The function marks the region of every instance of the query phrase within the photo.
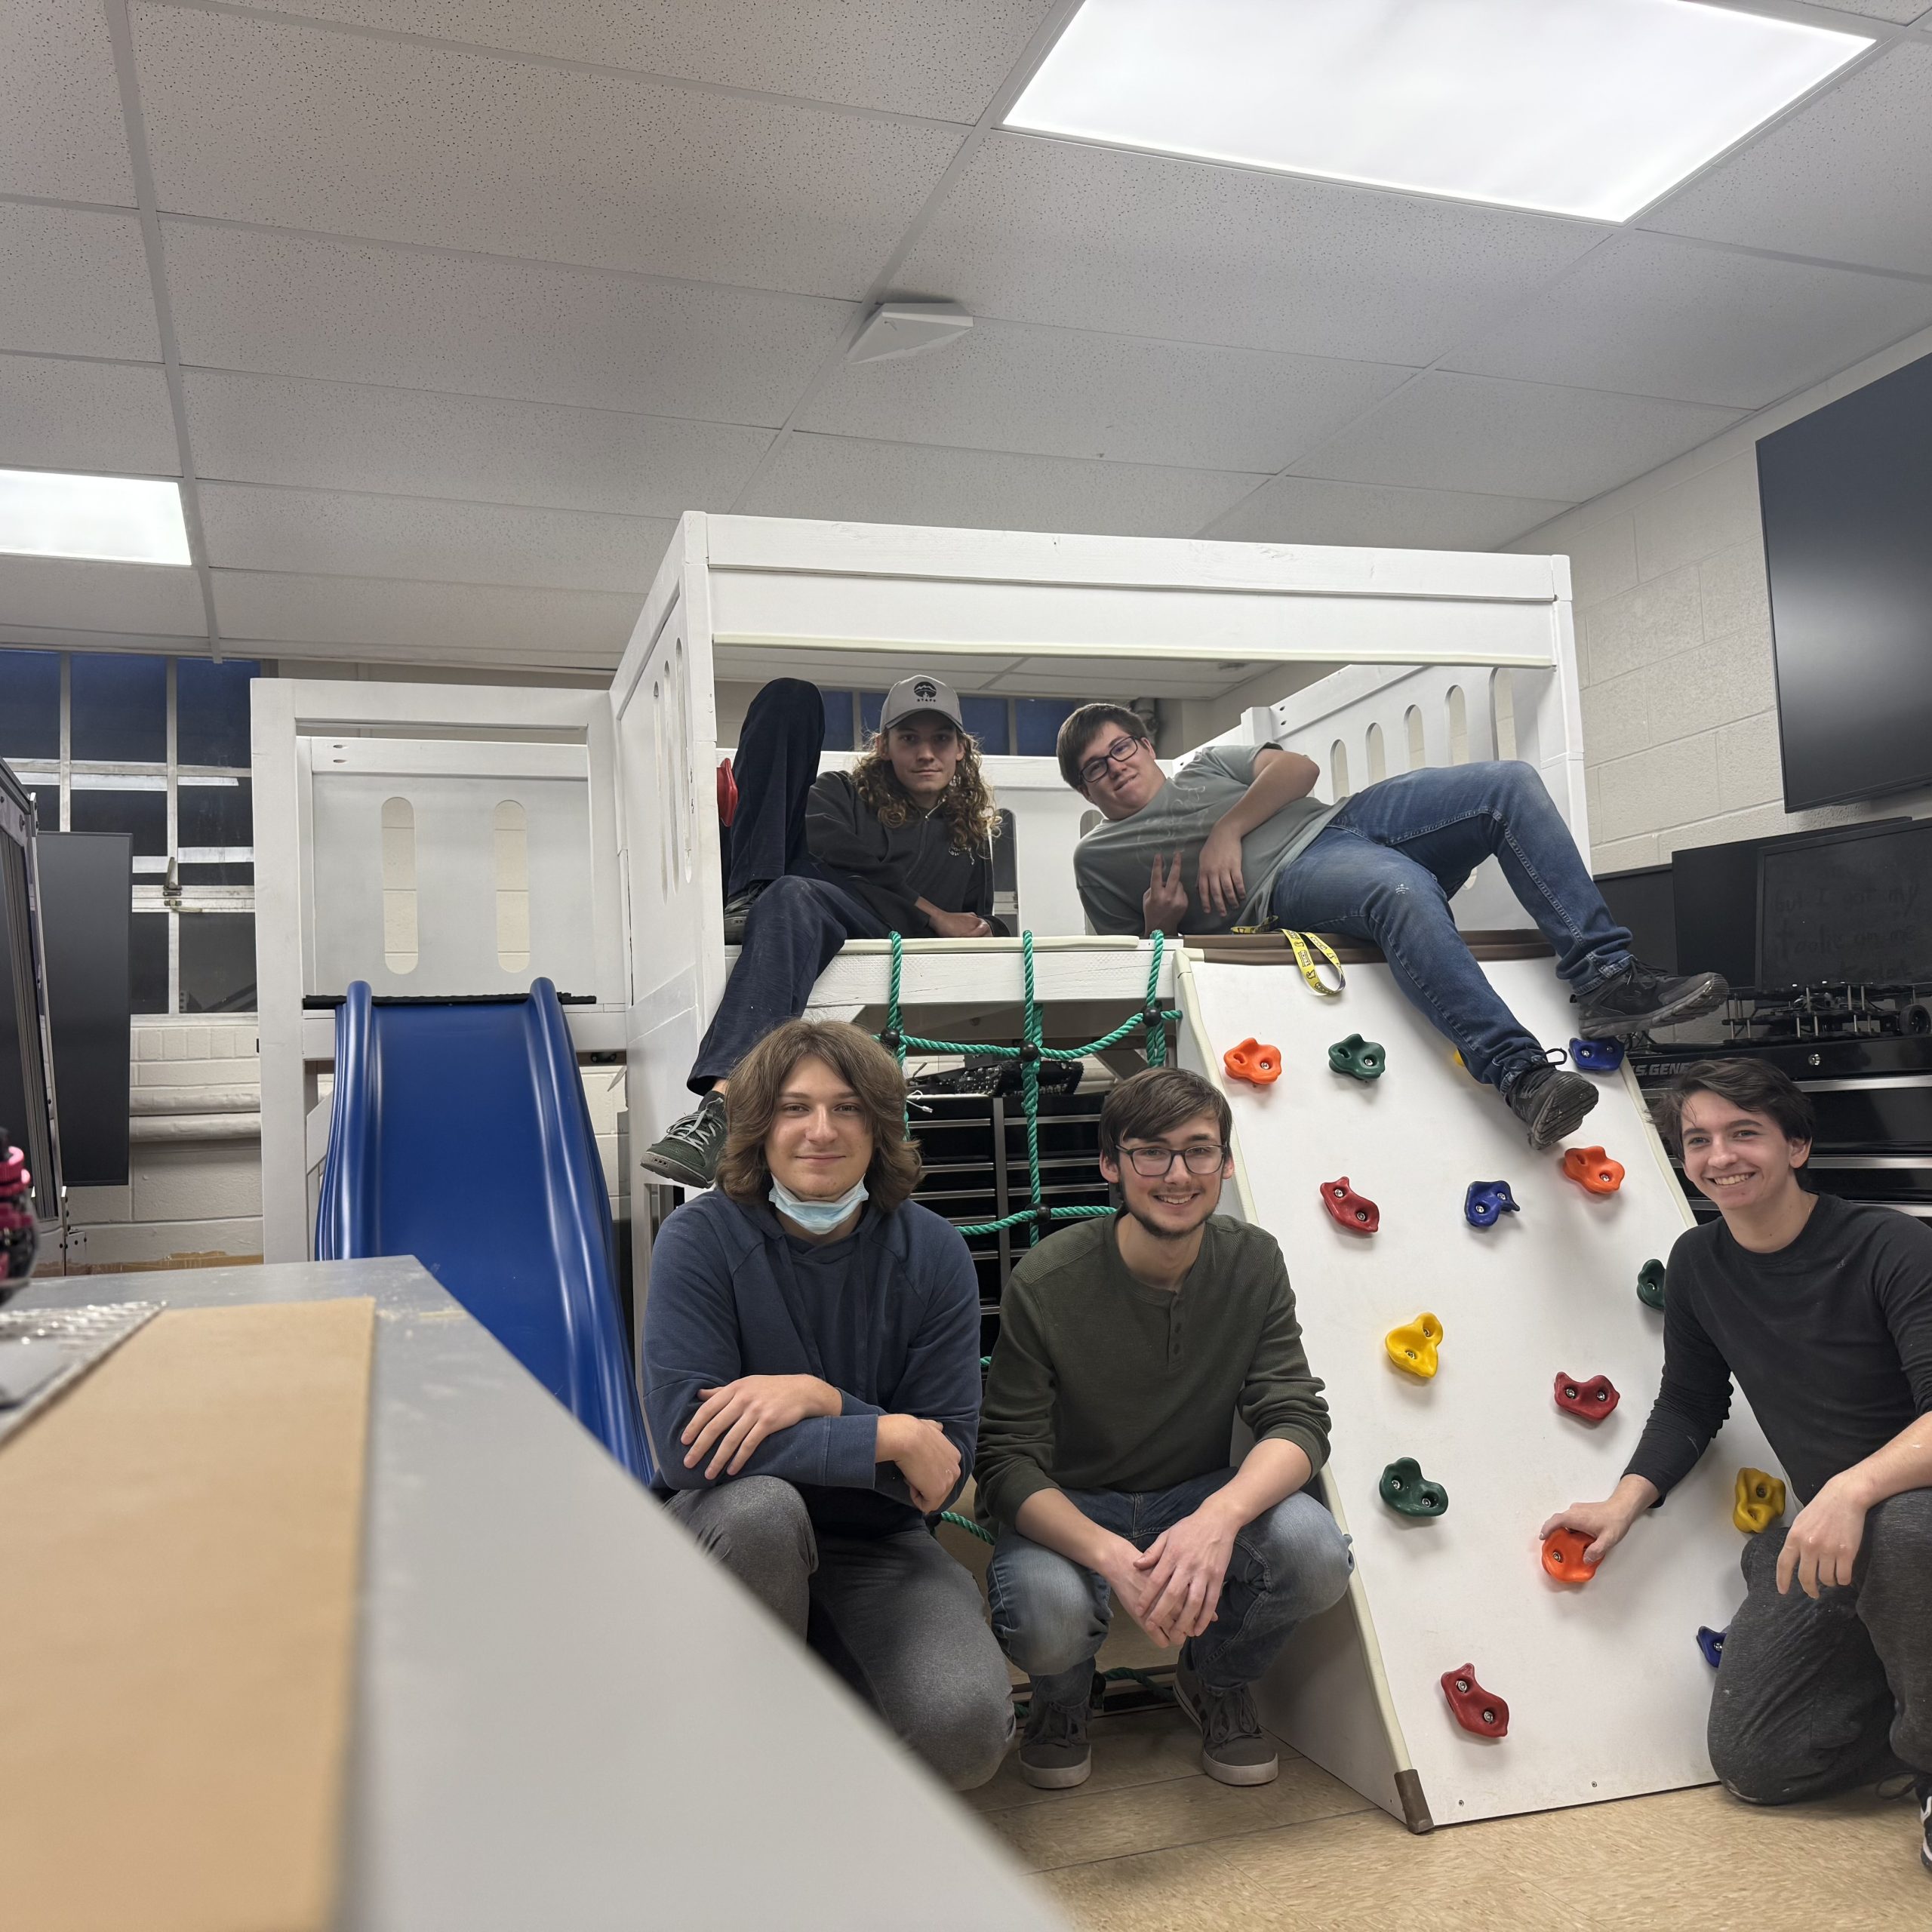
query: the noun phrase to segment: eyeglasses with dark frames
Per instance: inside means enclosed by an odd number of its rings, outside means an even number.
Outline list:
[[[1119,1150],[1140,1177],[1157,1179],[1167,1176],[1176,1159],[1182,1160],[1188,1172],[1200,1177],[1219,1172],[1225,1160],[1227,1149],[1220,1143],[1194,1143],[1178,1149],[1157,1144],[1140,1145]]]
[[[1126,764],[1147,740],[1124,735],[1115,740],[1102,754],[1085,761],[1078,768],[1082,784],[1091,785],[1098,782],[1114,764]]]

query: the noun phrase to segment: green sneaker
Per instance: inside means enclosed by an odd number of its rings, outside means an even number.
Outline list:
[[[725,1140],[727,1115],[724,1102],[715,1091],[706,1094],[696,1110],[673,1123],[665,1135],[638,1157],[641,1168],[678,1186],[707,1189],[713,1185],[717,1164]]]
[[[1180,1709],[1203,1734],[1202,1769],[1211,1778],[1232,1786],[1255,1786],[1273,1781],[1278,1775],[1278,1758],[1274,1743],[1262,1727],[1250,1687],[1244,1684],[1225,1692],[1215,1692],[1202,1685],[1185,1655],[1176,1670],[1176,1696]]]

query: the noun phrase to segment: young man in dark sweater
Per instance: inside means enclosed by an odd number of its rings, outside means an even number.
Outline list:
[[[761,688],[747,713],[734,764],[740,791],[727,853],[725,940],[742,947],[687,1081],[701,1102],[640,1155],[640,1165],[666,1180],[691,1189],[711,1186],[724,1136],[727,1094],[737,1062],[771,1029],[802,1013],[818,977],[849,938],[988,937],[1005,931],[993,915],[994,801],[952,688],[934,677],[911,676],[893,685],[883,701],[879,731],[852,771],[819,772],[824,734],[823,701],[814,685],[795,679],[775,679]]]
[[[795,1020],[766,1037],[739,1066],[717,1187],[672,1213],[654,1244],[642,1340],[644,1411],[658,1486],[674,1515],[767,1607],[831,1665],[943,1779],[963,1789],[995,1772],[1014,1729],[1008,1676],[971,1575],[936,1543],[924,1519],[954,1500],[974,1452],[980,1391],[979,1289],[965,1244],[946,1222],[909,1198],[920,1163],[903,1131],[904,1083],[893,1057],[857,1028]]]
[[[1305,1489],[1327,1454],[1327,1411],[1305,1355],[1283,1257],[1271,1236],[1214,1212],[1231,1168],[1228,1103],[1198,1075],[1164,1067],[1134,1074],[1109,1094],[1100,1121],[1102,1173],[1121,1190],[1124,1213],[1083,1221],[1044,1241],[1020,1262],[1008,1282],[983,1407],[976,1473],[980,1509],[999,1528],[987,1580],[995,1635],[1032,1684],[1020,1766],[1029,1783],[1049,1789],[1083,1783],[1091,1770],[1086,1726],[1093,1666],[1115,1601],[1160,1644],[1182,1645],[1176,1686],[1181,1708],[1203,1733],[1203,1770],[1224,1783],[1251,1786],[1274,1779],[1278,1763],[1250,1691],[1297,1623],[1333,1603],[1346,1591],[1352,1560],[1332,1517]],[[1257,1438],[1237,1468],[1229,1463],[1237,1417]]]
[[[1803,1506],[1795,1517],[1746,1537],[1742,1565],[1748,1594],[1729,1625],[1715,1685],[1708,1744],[1716,1774],[1733,1794],[1756,1804],[1790,1802],[1905,1773],[1915,1777],[1924,1862],[1932,1872],[1932,1230],[1906,1214],[1807,1192],[1798,1180],[1813,1136],[1810,1107],[1804,1094],[1777,1068],[1744,1059],[1694,1065],[1660,1098],[1659,1122],[1693,1183],[1719,1208],[1721,1218],[1681,1236],[1667,1265],[1662,1386],[1635,1453],[1611,1497],[1561,1512],[1542,1532],[1565,1526],[1591,1537],[1585,1559],[1598,1563],[1696,1463],[1726,1420],[1734,1374]]]

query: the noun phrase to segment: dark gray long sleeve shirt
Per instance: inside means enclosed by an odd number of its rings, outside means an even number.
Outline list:
[[[920,897],[945,911],[975,913],[993,923],[994,884],[990,845],[961,853],[952,843],[951,826],[937,811],[913,817],[903,826],[888,827],[866,804],[849,774],[829,771],[820,776],[807,796],[806,829],[807,848],[822,874],[866,903],[886,926],[907,937],[933,937],[933,928],[915,903]]]

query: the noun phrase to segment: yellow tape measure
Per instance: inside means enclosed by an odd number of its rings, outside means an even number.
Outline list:
[[[1235,934],[1248,934],[1279,931],[1289,944],[1304,981],[1318,994],[1329,998],[1340,994],[1345,988],[1346,978],[1337,955],[1318,935],[1283,928],[1236,927],[1232,929]],[[1320,954],[1327,967],[1334,972],[1335,983],[1331,986],[1321,978],[1321,971],[1310,949]]]

